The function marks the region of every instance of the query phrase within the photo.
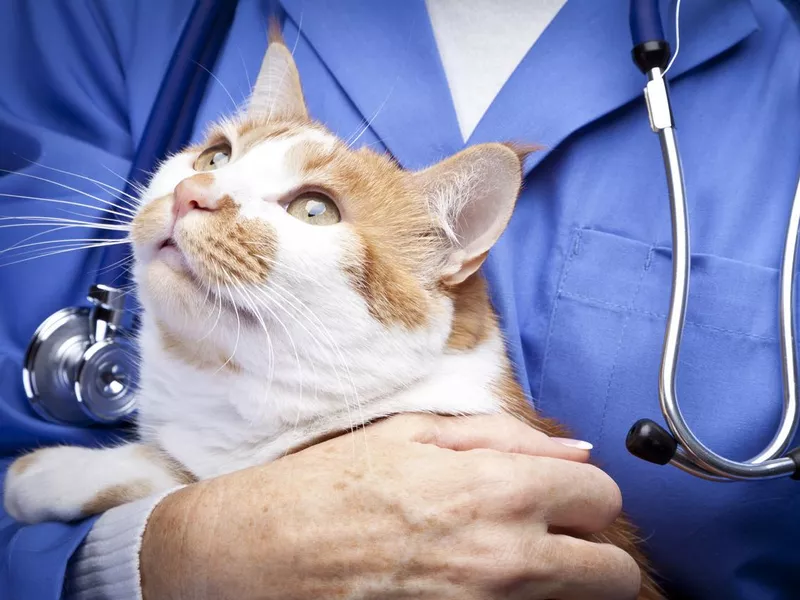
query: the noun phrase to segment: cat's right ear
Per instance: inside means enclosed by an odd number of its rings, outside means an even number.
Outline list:
[[[488,253],[505,229],[512,214],[522,181],[522,162],[527,155],[536,149],[494,143],[473,146],[437,164],[413,175],[423,190],[444,245],[439,275],[440,281],[446,285],[456,285],[464,281],[479,269]]]
[[[291,52],[285,44],[277,20],[271,19],[269,29],[269,44],[255,85],[247,105],[246,114],[251,117],[264,118],[269,120],[307,118],[308,113],[303,94],[298,71]]]

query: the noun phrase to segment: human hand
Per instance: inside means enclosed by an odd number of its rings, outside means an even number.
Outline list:
[[[508,416],[444,417],[401,414],[360,431],[327,441],[271,463],[191,485],[167,497],[155,508],[145,531],[141,552],[142,585],[145,600],[183,598],[307,600],[324,598],[465,600],[526,599],[633,599],[639,590],[640,572],[632,558],[618,548],[548,531],[587,534],[604,530],[620,513],[621,499],[617,486],[600,470],[585,463],[589,453],[560,443]]]

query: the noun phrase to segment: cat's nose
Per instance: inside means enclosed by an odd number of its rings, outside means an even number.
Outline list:
[[[174,188],[173,212],[178,220],[192,210],[208,210],[212,211],[218,208],[218,197],[214,190],[213,179],[206,174],[198,174],[183,180]]]

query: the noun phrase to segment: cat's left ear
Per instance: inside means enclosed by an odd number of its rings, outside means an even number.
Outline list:
[[[525,149],[497,143],[473,146],[415,175],[425,194],[437,225],[446,239],[445,254],[440,273],[441,281],[447,285],[458,285],[479,269],[491,248],[503,233],[511,217],[522,182],[522,160],[535,148]]]
[[[308,113],[303,94],[298,71],[291,53],[285,44],[277,21],[272,20],[269,29],[269,44],[256,82],[247,105],[247,116],[274,119],[308,118]]]

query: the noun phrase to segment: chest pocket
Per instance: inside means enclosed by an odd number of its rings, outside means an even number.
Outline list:
[[[573,232],[554,307],[543,362],[539,406],[543,412],[568,422],[583,439],[618,448],[635,418],[646,417],[661,420],[658,398],[658,375],[671,283],[671,250],[595,230],[580,229]],[[760,451],[771,438],[780,415],[782,399],[777,304],[779,271],[709,255],[694,255],[691,262],[690,294],[678,369],[677,393],[688,424],[706,445],[730,458],[745,459]]]

